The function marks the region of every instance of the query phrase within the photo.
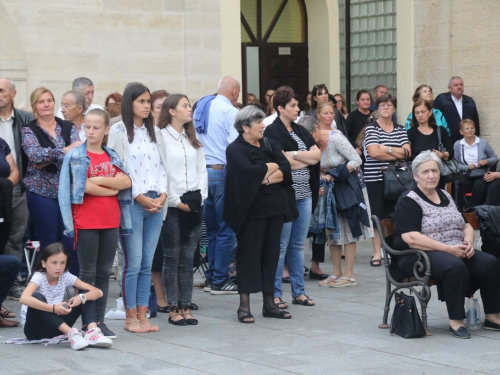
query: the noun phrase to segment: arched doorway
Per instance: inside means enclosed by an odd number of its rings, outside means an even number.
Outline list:
[[[240,0],[241,10],[242,69],[242,76],[243,100],[246,101],[246,93],[255,93],[263,103],[266,90],[275,89],[283,85],[291,86],[303,101],[308,91],[309,78],[307,32],[307,15],[304,0]]]

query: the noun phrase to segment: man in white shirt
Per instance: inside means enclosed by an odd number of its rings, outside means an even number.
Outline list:
[[[234,106],[237,102],[240,90],[240,84],[234,77],[226,76],[219,81],[216,97],[211,101],[206,130],[198,135],[203,147],[207,166],[208,180],[208,197],[204,203],[205,222],[207,227],[209,268],[206,273],[205,291],[215,295],[226,294],[234,294],[238,292],[237,286],[229,278],[229,266],[236,247],[236,240],[234,232],[229,228],[222,218],[224,205],[224,189],[226,173],[226,147],[237,138],[238,134],[234,127],[235,118],[238,111]]]
[[[79,77],[74,80],[72,86],[72,90],[80,92],[85,98],[87,108],[84,114],[92,109],[96,108],[103,109],[103,107],[97,104],[92,104],[95,91],[93,82],[89,79],[85,77]],[[62,112],[62,108],[57,111],[56,116],[64,120],[64,116]]]
[[[14,160],[20,171],[20,182],[14,187],[12,203],[13,214],[11,225],[11,231],[8,243],[5,249],[5,255],[13,255],[22,261],[23,251],[23,240],[29,215],[27,206],[26,197],[22,182],[24,175],[22,164],[21,128],[33,120],[33,116],[30,113],[14,108],[14,99],[16,95],[15,83],[11,80],[6,78],[0,78],[0,137],[4,139],[10,147]],[[16,284],[10,291],[7,298],[11,299],[18,300],[22,292],[21,284]]]
[[[66,121],[70,121],[74,124],[79,135],[80,141],[84,142],[86,139],[84,127],[84,117],[83,115],[86,111],[87,106],[85,98],[80,92],[71,90],[62,95],[61,104],[61,111]]]
[[[458,76],[450,77],[448,88],[449,92],[439,94],[435,99],[433,105],[434,108],[441,110],[448,124],[451,134],[452,145],[463,137],[460,133],[460,122],[464,119],[470,119],[474,121],[477,136],[480,136],[480,127],[478,111],[474,100],[470,97],[464,94],[464,83],[462,78]]]

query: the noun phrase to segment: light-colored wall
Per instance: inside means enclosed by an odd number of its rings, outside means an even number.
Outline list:
[[[331,93],[340,92],[340,64],[339,49],[338,0],[305,0],[308,22],[309,69],[309,85],[311,90],[314,84],[326,83]]]
[[[412,102],[411,98],[414,92],[412,84],[414,71],[414,56],[413,9],[413,0],[397,0],[396,7],[397,11],[396,18],[397,50],[397,93],[398,99],[397,118],[399,124],[404,124],[408,116],[412,109]]]
[[[36,87],[43,85],[53,90],[58,102],[63,93],[71,88],[71,81],[78,76],[86,76],[94,81],[96,92],[95,102],[101,105],[108,94],[115,91],[122,92],[127,82],[141,81],[152,90],[163,89],[187,94],[192,101],[216,90],[217,83],[224,71],[237,76],[241,63],[235,71],[227,68],[240,58],[239,47],[235,52],[238,57],[228,56],[227,35],[222,39],[223,26],[228,20],[221,18],[236,13],[239,34],[239,2],[230,0],[110,0],[78,1],[40,0],[0,0],[0,75],[13,77],[20,85],[25,79],[26,87],[19,89],[17,103],[28,100],[29,93]],[[239,46],[238,35],[234,42]],[[238,3],[237,11],[233,3]]]
[[[427,83],[433,87],[434,95],[447,91],[448,80],[452,76],[459,75],[464,79],[465,94],[471,96],[476,102],[480,117],[481,135],[485,137],[499,154],[500,152],[500,123],[498,119],[498,103],[500,103],[500,92],[498,88],[500,83],[500,25],[498,21],[500,17],[500,2],[496,0],[483,0],[479,1],[465,0],[414,0],[414,88],[421,84]]]

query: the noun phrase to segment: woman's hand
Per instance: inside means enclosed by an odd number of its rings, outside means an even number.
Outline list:
[[[323,196],[324,192],[324,187],[321,187],[319,190],[319,195],[320,197]]]
[[[454,245],[448,246],[448,252],[458,258],[462,259],[466,257],[467,256],[466,249],[467,249],[467,245],[463,244],[465,245]]]
[[[70,308],[75,307],[81,304],[82,302],[81,297],[78,295],[77,295],[73,297],[68,301],[68,305]]]
[[[324,177],[324,181],[330,183],[328,182],[334,181],[334,179],[332,175],[328,174],[327,173]]]
[[[487,171],[484,177],[484,180],[487,182],[491,182],[499,178],[500,178],[500,172],[492,172],[488,171],[488,173]]]
[[[166,200],[166,194],[162,194],[159,198],[153,199],[146,196],[142,194],[140,194],[135,198],[137,202],[143,206],[144,210],[149,211],[147,212],[157,213],[161,212],[161,209]],[[161,198],[164,196],[165,198]]]
[[[472,258],[474,256],[475,252],[475,250],[473,246],[473,242],[471,241],[464,240],[464,245],[466,245],[465,254],[468,259]]]
[[[177,208],[185,212],[191,212],[191,210],[189,206],[189,205],[186,204],[181,202],[177,206]]]
[[[59,302],[61,303],[54,304],[54,306],[53,311],[58,315],[65,315],[69,314],[72,310],[68,303],[64,302]]]
[[[433,149],[432,151],[441,159],[443,159],[444,155],[445,154],[437,150]]]

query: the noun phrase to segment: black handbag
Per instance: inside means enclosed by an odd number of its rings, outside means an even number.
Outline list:
[[[461,174],[459,168],[458,162],[453,158],[447,160],[442,160],[441,166],[440,177],[441,181],[445,183],[451,183],[457,181],[461,178]],[[437,125],[437,133],[439,141],[438,150],[443,153],[446,151],[446,148],[443,146],[441,138],[441,127]]]
[[[473,180],[475,180],[483,178],[486,173],[488,169],[488,167],[479,167],[474,169],[469,170],[468,169],[466,174],[468,179]],[[464,150],[464,146],[462,143],[462,156],[464,164],[467,165],[467,162],[465,161]]]
[[[395,292],[395,306],[391,321],[390,332],[392,334],[394,333],[404,338],[416,338],[425,336],[426,332],[416,306],[415,297],[406,295],[402,292]]]
[[[397,200],[403,192],[413,188],[414,184],[414,177],[410,167],[406,159],[398,162],[391,162],[387,168],[388,169],[382,171],[384,186],[384,198],[387,200]],[[404,149],[405,154],[407,159],[409,155],[408,150]]]

